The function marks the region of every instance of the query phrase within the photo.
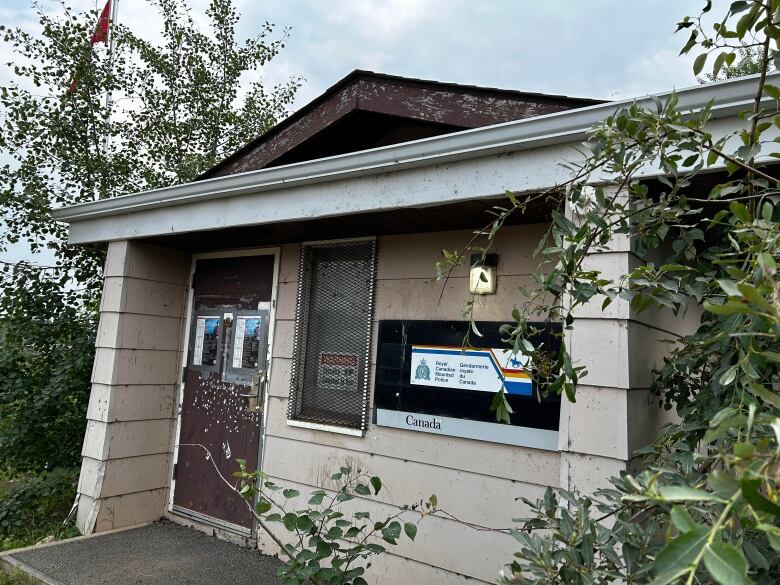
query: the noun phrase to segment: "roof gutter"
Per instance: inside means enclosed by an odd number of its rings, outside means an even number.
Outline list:
[[[606,103],[409,142],[352,153],[189,183],[55,209],[52,213],[54,219],[68,223],[251,193],[257,193],[372,174],[387,173],[402,169],[427,166],[557,144],[583,141],[591,127],[619,109],[635,102],[643,106],[652,106],[654,97],[647,97]],[[758,75],[736,79],[689,87],[678,91],[678,109],[683,112],[700,110],[713,100],[712,118],[730,117],[751,106],[755,97]],[[769,75],[780,84],[780,72]],[[657,96],[662,99],[669,96],[671,91]]]

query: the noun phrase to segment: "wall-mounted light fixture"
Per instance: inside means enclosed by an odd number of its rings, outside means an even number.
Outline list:
[[[470,292],[473,294],[483,295],[494,294],[496,290],[498,255],[496,254],[478,254],[472,254],[471,258],[470,281]]]

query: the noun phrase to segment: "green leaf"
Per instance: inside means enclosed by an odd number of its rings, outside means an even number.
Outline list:
[[[301,514],[303,515],[298,516],[297,520],[296,525],[299,530],[303,532],[308,532],[314,525],[314,523],[310,517],[305,514]]]
[[[752,457],[755,453],[755,448],[752,444],[745,442],[739,442],[734,444],[733,449],[735,456],[742,459],[748,459]]]
[[[359,535],[363,528],[364,527],[350,526],[344,534],[344,538],[347,539],[353,539]]]
[[[771,310],[771,305],[766,300],[764,294],[759,291],[756,287],[749,283],[742,282],[737,285],[743,296],[751,303],[766,310]]]
[[[742,545],[744,551],[751,564],[755,565],[760,569],[766,571],[770,570],[770,564],[766,558],[749,540],[745,540]]]
[[[690,514],[685,508],[678,506],[674,506],[670,512],[670,516],[675,527],[682,533],[689,532],[700,527]]]
[[[658,488],[659,495],[666,501],[711,501],[719,499],[715,495],[705,490],[684,486],[662,486]]]
[[[780,409],[780,395],[752,381],[751,383],[747,384],[747,388],[750,393],[776,408]]]
[[[318,490],[320,491],[313,492],[308,502],[309,505],[313,506],[317,506],[321,505],[324,498],[326,494],[326,492],[322,490]]]
[[[744,223],[748,223],[750,220],[750,213],[745,205],[737,201],[732,201],[729,205],[729,209]]]
[[[713,77],[717,77],[717,76],[720,71],[722,67],[727,61],[729,59],[729,55],[734,55],[724,52],[722,52],[717,55],[713,65],[713,71],[712,73]]]
[[[339,527],[335,526],[331,526],[325,535],[325,538],[329,540],[336,540],[342,538],[344,531]]]
[[[705,300],[703,304],[704,309],[713,313],[724,316],[728,316],[737,313],[746,313],[751,311],[750,307],[748,304],[736,301],[729,301],[723,304],[714,304],[707,300]]]
[[[741,489],[741,486],[735,477],[728,472],[720,469],[716,469],[711,472],[708,477],[708,483],[711,489],[723,499],[728,499]]]
[[[732,544],[720,542],[715,542],[708,546],[705,550],[703,558],[704,564],[712,577],[721,585],[747,585],[753,582],[747,577],[748,567],[747,562],[743,555],[742,551],[733,546]]]
[[[716,427],[708,429],[702,440],[703,444],[708,444],[724,436],[733,428],[740,426],[746,422],[746,416],[739,413],[725,419],[718,423]]]
[[[764,87],[764,91],[770,98],[775,99],[780,99],[780,88],[770,84],[766,84]]]
[[[776,516],[780,516],[780,506],[767,499],[760,491],[761,483],[761,479],[752,479],[744,478],[740,481],[742,488],[742,494],[744,498],[751,506],[754,510],[767,513]]]
[[[760,353],[764,358],[776,364],[780,364],[780,353],[771,351],[764,351]]]
[[[743,39],[748,29],[755,18],[756,17],[755,12],[751,10],[738,19],[735,29],[738,38]],[[731,14],[734,14],[733,9]]]
[[[776,552],[780,552],[780,529],[776,526],[769,524],[758,524],[757,529],[763,532],[766,536],[771,546]]]
[[[699,75],[703,69],[707,59],[707,53],[701,53],[695,60],[693,66],[693,71],[694,75]]]
[[[504,389],[502,389],[494,394],[491,404],[490,410],[496,412],[496,420],[508,424],[511,422],[510,415],[513,411],[506,397]]]
[[[719,379],[719,384],[724,387],[729,385],[736,379],[736,375],[738,370],[738,366],[734,365],[723,372]]]
[[[741,297],[742,295],[738,288],[736,282],[730,279],[719,279],[716,281],[720,287],[728,296],[737,297]]]
[[[282,521],[286,529],[291,532],[295,531],[297,525],[297,521],[298,517],[295,513],[290,512],[285,514],[282,519]]]
[[[706,527],[698,527],[675,538],[663,547],[656,557],[652,565],[652,570],[655,577],[651,585],[665,585],[674,581],[689,571],[704,546],[709,534]]]
[[[757,255],[757,260],[759,265],[767,276],[774,276],[777,271],[777,265],[773,257],[766,253],[761,253]]]
[[[679,55],[687,54],[691,48],[696,45],[698,34],[698,30],[694,29],[691,34],[688,40],[681,50]]]
[[[775,435],[776,442],[780,445],[780,418],[776,417],[770,421],[770,425],[774,431]]]
[[[417,528],[416,524],[407,521],[404,525],[404,531],[410,540],[414,541],[417,533]]]
[[[255,506],[255,511],[260,515],[264,514],[270,510],[272,506],[269,500],[262,499],[257,502]]]
[[[374,476],[370,478],[370,483],[374,491],[375,496],[376,495],[380,492],[382,485],[381,480],[378,476]]]
[[[355,486],[354,491],[359,495],[366,496],[370,496],[371,494],[369,487],[364,484],[360,483]]]
[[[397,521],[394,520],[381,529],[382,539],[390,544],[397,545],[397,540],[400,536],[401,532],[401,524]]]

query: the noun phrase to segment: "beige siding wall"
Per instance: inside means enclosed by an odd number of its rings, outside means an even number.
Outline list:
[[[649,396],[649,372],[669,349],[666,339],[695,327],[696,310],[681,319],[663,311],[636,314],[620,299],[603,312],[600,298],[580,309],[576,325],[568,341],[574,360],[590,371],[578,390],[576,405],[564,402],[561,413],[559,451],[546,451],[370,425],[364,438],[287,426],[286,415],[297,286],[299,245],[283,246],[264,465],[266,473],[303,490],[330,486],[329,475],[345,462],[381,476],[387,487],[377,502],[359,502],[365,508],[378,513],[391,511],[393,505],[412,503],[435,492],[442,507],[461,520],[491,527],[506,527],[512,517],[525,515],[524,505],[516,498],[537,499],[549,485],[589,492],[605,485],[606,479],[627,467],[633,451],[650,440],[669,417]],[[469,298],[467,264],[456,269],[448,283],[436,282],[434,265],[442,248],[462,250],[472,233],[465,231],[379,237],[374,319],[427,319],[458,320]],[[383,575],[380,583],[456,583],[466,579],[493,582],[500,567],[509,560],[516,549],[514,540],[501,534],[475,531],[445,518],[425,518],[414,545],[403,544],[376,561],[374,570]],[[475,317],[486,320],[509,320],[512,307],[523,300],[517,287],[528,283],[538,261],[531,255],[547,225],[504,227],[492,251],[499,253],[498,294],[478,299]],[[589,256],[587,263],[611,278],[627,273],[638,262],[625,239],[617,238],[610,251]],[[377,339],[374,326],[371,383]]]
[[[299,245],[284,245],[281,250],[277,305],[264,451],[264,470],[276,479],[305,491],[330,486],[329,474],[345,463],[382,477],[385,487],[378,500],[361,500],[355,504],[378,515],[436,494],[441,507],[463,521],[500,528],[527,511],[517,498],[537,499],[549,485],[590,492],[629,464],[632,451],[649,440],[668,417],[649,396],[649,370],[670,349],[665,339],[694,327],[698,313],[692,311],[685,319],[659,313],[634,314],[623,300],[601,312],[599,299],[579,310],[575,329],[568,339],[573,359],[590,370],[578,391],[577,404],[562,404],[558,451],[547,451],[370,425],[364,437],[289,426],[286,421],[298,281]],[[155,519],[164,514],[169,490],[177,382],[185,314],[189,255],[141,243],[117,242],[109,248],[81,478],[78,523],[84,532],[108,529]],[[455,269],[447,284],[435,280],[435,264],[442,248],[462,249],[472,234],[467,231],[379,237],[372,349],[372,386],[376,354],[377,322],[382,319],[460,319],[469,296],[467,263]],[[428,517],[422,522],[416,543],[405,543],[375,561],[374,572],[383,584],[493,582],[499,569],[512,558],[516,542],[504,534],[474,530],[444,517]],[[497,294],[477,299],[475,317],[481,320],[510,320],[513,306],[523,301],[518,287],[528,283],[537,263],[532,254],[547,225],[505,226],[491,250],[499,254]],[[610,251],[592,255],[586,261],[609,277],[624,274],[637,260],[619,237]],[[275,547],[260,535],[259,546],[270,552]]]
[[[286,420],[300,246],[288,245],[281,252],[279,295],[263,470],[286,483],[293,483],[303,490],[330,485],[329,475],[347,462],[382,478],[385,485],[378,502],[360,502],[367,509],[388,513],[393,505],[412,503],[436,493],[441,507],[464,521],[502,528],[526,510],[517,497],[534,499],[542,495],[546,486],[558,486],[560,475],[559,453],[370,425],[364,438],[288,426]],[[382,319],[425,319],[460,320],[468,299],[468,261],[456,269],[447,285],[435,280],[435,264],[444,248],[461,250],[473,235],[468,231],[447,232],[380,237],[378,241],[374,323]],[[475,531],[445,518],[425,518],[414,545],[403,544],[374,563],[383,583],[458,583],[466,577],[493,583],[500,567],[512,558],[514,539],[502,534]],[[531,253],[546,230],[546,225],[506,226],[492,251],[499,253],[497,294],[480,298],[474,316],[482,320],[510,320],[512,306],[522,301],[517,287],[530,283],[530,275],[538,264]],[[376,325],[373,332],[371,384],[376,353]]]
[[[700,313],[698,308],[692,308],[684,315],[676,316],[669,310],[650,310],[639,313],[632,309],[628,301],[618,298],[605,310],[601,310],[603,297],[596,297],[589,303],[576,309],[574,327],[568,338],[569,350],[575,365],[585,366],[588,373],[577,387],[577,403],[563,402],[558,448],[561,453],[561,487],[587,493],[605,485],[608,477],[627,468],[635,450],[649,443],[672,417],[649,392],[652,369],[662,365],[663,356],[671,349],[671,338],[695,330]],[[632,245],[627,236],[617,235],[603,251],[589,254],[583,262],[583,268],[597,270],[605,277],[617,280],[638,265],[640,260],[632,251]],[[577,220],[569,210],[569,216]]]
[[[83,458],[79,489],[78,524],[83,533],[112,529],[162,517],[166,505],[175,416],[174,410],[189,260],[186,254],[142,243],[122,241],[109,244],[90,401],[87,414],[88,422],[82,453]]]

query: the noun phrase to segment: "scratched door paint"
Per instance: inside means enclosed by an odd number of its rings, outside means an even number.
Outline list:
[[[184,382],[178,457],[175,472],[174,507],[206,516],[251,530],[251,517],[240,497],[229,490],[222,478],[234,485],[233,472],[239,469],[235,459],[245,459],[250,470],[256,468],[261,445],[262,399],[253,402],[248,396],[258,393],[258,378],[249,382],[247,372],[259,376],[266,366],[268,320],[272,291],[274,259],[273,255],[198,259],[193,283],[193,310]],[[243,351],[244,364],[233,353]],[[248,343],[239,348],[245,335]],[[238,370],[232,366],[246,366]]]

